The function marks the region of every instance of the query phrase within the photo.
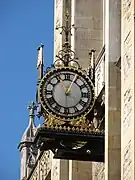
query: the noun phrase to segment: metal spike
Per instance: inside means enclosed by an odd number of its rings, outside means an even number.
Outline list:
[[[68,126],[67,130],[70,131],[72,129]]]
[[[79,131],[80,130],[78,126],[76,129],[76,131]]]
[[[62,130],[63,129],[62,126],[59,126],[59,130]]]
[[[74,128],[73,126],[72,131],[75,131],[75,127]]]

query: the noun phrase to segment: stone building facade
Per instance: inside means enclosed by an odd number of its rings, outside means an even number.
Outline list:
[[[35,164],[28,175],[21,176],[21,180],[25,179],[30,180],[77,180],[83,180],[81,179],[90,180],[135,180],[135,142],[134,105],[134,91],[135,93],[134,84],[134,55],[135,51],[134,46],[135,39],[134,35],[135,33],[134,26],[135,5],[133,0],[55,0],[55,12],[54,27],[60,26],[64,24],[64,15],[65,7],[68,3],[68,11],[71,15],[70,23],[76,25],[72,30],[72,36],[70,37],[71,47],[76,53],[79,58],[79,62],[85,70],[89,64],[89,58],[88,54],[89,50],[94,48],[96,51],[96,66],[95,79],[96,77],[95,88],[96,95],[97,97],[104,87],[105,90],[105,162],[103,163],[66,160],[53,159],[53,155],[51,151],[43,152],[39,152],[36,158]],[[60,49],[61,49],[64,38],[58,31],[54,31],[54,58]],[[21,172],[22,170],[22,164],[21,166]]]

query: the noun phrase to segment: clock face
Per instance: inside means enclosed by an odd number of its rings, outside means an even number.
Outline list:
[[[44,76],[40,84],[39,88],[39,92],[42,106],[49,113],[50,113],[66,118],[72,118],[80,115],[87,114],[91,109],[94,103],[94,87],[90,79],[80,71],[80,72],[74,69],[64,68],[63,68],[51,71]]]

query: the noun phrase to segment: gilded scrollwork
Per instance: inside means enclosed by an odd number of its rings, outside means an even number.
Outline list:
[[[104,127],[102,125],[104,120],[103,118],[99,121],[98,119],[98,124],[99,125],[95,126],[95,121],[90,121],[86,116],[76,117],[78,118],[71,120],[73,121],[64,121],[59,118],[57,118],[57,117],[50,114],[44,119],[44,125],[45,127],[57,130],[73,131],[80,132],[78,131],[83,132],[102,132],[104,131]],[[97,119],[95,118],[94,118],[95,120]]]
[[[48,118],[45,118],[44,124],[48,126],[46,127],[51,127],[49,126],[53,127],[51,126],[56,126],[65,124],[65,122],[60,120],[61,119],[56,117],[56,116],[50,114],[46,117]]]

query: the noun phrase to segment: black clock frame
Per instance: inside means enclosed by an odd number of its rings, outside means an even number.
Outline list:
[[[89,86],[91,90],[91,99],[89,103],[89,105],[85,110],[84,112],[81,112],[81,116],[86,116],[92,109],[94,105],[95,101],[95,95],[93,82],[91,80],[87,75],[87,74],[82,71],[82,70],[71,67],[60,67],[62,68],[53,69],[49,71],[49,72],[45,74],[41,81],[39,85],[39,90],[38,88],[39,94],[39,96],[41,104],[45,112],[45,113],[49,114],[53,114],[51,115],[57,117],[55,118],[60,118],[62,120],[70,120],[78,118],[79,115],[80,117],[80,112],[78,115],[74,115],[71,117],[70,115],[70,117],[65,115],[65,116],[60,115],[62,114],[57,114],[57,111],[56,113],[51,110],[47,104],[44,99],[45,98],[43,92],[44,94],[44,86],[48,78],[56,73],[64,71],[70,71],[77,74],[82,77],[86,81]]]

